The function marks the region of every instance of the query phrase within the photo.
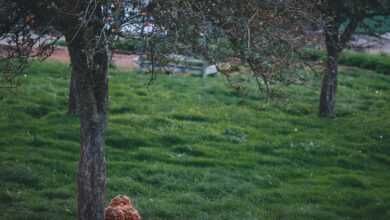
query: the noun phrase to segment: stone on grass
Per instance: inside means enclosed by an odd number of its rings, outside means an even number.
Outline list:
[[[218,72],[217,66],[215,65],[211,65],[205,68],[203,76],[205,77],[211,75],[216,75]]]

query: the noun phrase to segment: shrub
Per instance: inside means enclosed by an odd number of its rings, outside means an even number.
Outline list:
[[[117,50],[131,52],[139,52],[143,50],[144,44],[142,39],[127,39],[125,40],[121,40],[114,42],[113,47],[114,50]]]
[[[325,60],[326,58],[326,53],[324,51],[317,49],[305,49],[302,55],[304,59],[311,61],[316,61]]]

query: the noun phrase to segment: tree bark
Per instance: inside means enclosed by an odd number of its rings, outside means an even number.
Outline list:
[[[69,88],[68,108],[68,114],[71,115],[79,115],[79,102],[78,98],[79,94],[77,87],[77,83],[75,79],[76,78],[75,73],[75,71],[72,64],[71,66],[71,76]],[[72,63],[76,62],[74,61],[70,62]]]
[[[338,58],[340,50],[339,45],[339,37],[338,28],[331,25],[330,27],[327,27],[325,31],[327,55],[326,67],[326,71],[322,83],[320,102],[319,113],[321,117],[331,117],[335,115],[336,92],[337,90],[338,65]]]
[[[83,30],[68,44],[72,65],[72,71],[74,74],[75,85],[78,91],[80,126],[80,158],[77,177],[78,195],[78,220],[104,220],[104,206],[106,183],[106,164],[104,152],[104,136],[107,118],[108,82],[107,74],[108,60],[104,36],[100,36],[99,40],[95,40],[96,35],[89,30]]]

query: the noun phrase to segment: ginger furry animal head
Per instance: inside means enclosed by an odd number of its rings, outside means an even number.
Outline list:
[[[112,199],[110,204],[105,210],[105,220],[141,220],[141,217],[138,211],[134,208],[132,203],[130,199],[126,196],[122,195],[119,195]]]

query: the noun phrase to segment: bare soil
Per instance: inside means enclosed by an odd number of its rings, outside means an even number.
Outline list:
[[[113,58],[113,64],[117,67],[121,69],[128,70],[133,70],[139,68],[139,65],[137,64],[138,58],[139,60],[139,55],[125,54],[118,53],[114,53]],[[55,50],[48,59],[56,61],[65,63],[69,63],[70,58],[69,57],[68,50],[64,47],[57,47]]]

